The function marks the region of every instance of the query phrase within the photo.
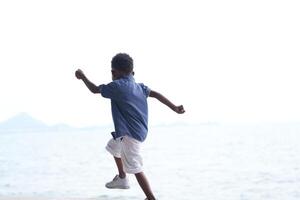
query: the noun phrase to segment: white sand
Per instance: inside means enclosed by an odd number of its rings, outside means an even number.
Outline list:
[[[58,196],[58,198],[36,197],[12,197],[6,196],[8,197],[2,196],[0,196],[0,200],[97,200],[94,198],[59,198]]]

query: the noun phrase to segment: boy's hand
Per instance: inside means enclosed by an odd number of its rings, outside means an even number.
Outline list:
[[[183,105],[179,105],[181,106],[175,106],[173,109],[175,112],[179,114],[183,114],[185,111]]]
[[[82,70],[81,69],[77,69],[79,70],[76,70],[75,75],[77,79],[83,79],[84,75],[85,76]]]

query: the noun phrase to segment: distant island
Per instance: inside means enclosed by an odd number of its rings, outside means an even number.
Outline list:
[[[66,124],[58,124],[51,126],[50,126],[39,120],[34,118],[27,113],[20,113],[2,122],[0,122],[0,133],[3,132],[36,132],[57,131],[70,131],[87,130],[103,128],[104,127],[99,127],[93,126],[95,127],[90,127],[78,128],[72,127]]]

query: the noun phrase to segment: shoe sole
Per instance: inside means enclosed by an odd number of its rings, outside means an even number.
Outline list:
[[[130,189],[130,187],[129,186],[125,187],[113,187],[105,186],[106,188],[111,189]]]

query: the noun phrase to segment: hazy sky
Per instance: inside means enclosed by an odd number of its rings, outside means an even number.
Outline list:
[[[300,59],[300,1],[281,0],[223,1],[168,1],[158,0],[147,1],[137,0],[127,1],[123,0],[95,1],[56,0],[48,1],[37,0],[17,1],[0,1],[0,67],[1,71],[0,86],[1,95],[0,106],[0,122],[20,112],[27,112],[49,124],[63,122],[78,126],[107,124],[111,122],[110,102],[99,95],[92,95],[83,84],[74,78],[74,71],[80,67],[91,80],[98,84],[107,83],[111,80],[110,67],[110,58],[119,52],[127,52],[134,58],[136,81],[145,83],[151,88],[160,92],[177,104],[184,104],[187,113],[180,116],[153,99],[149,100],[150,124],[177,122],[200,122],[215,121],[219,122],[252,121],[300,121],[300,95],[299,91],[300,81],[299,75]]]

